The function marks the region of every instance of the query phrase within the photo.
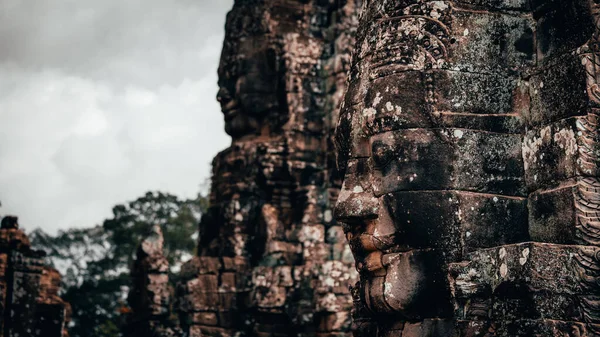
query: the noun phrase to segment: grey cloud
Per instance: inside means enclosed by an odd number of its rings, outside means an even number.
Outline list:
[[[0,53],[0,60],[16,60],[25,67],[54,68],[70,71],[96,79],[108,80],[114,83],[134,83],[153,88],[166,83],[177,83],[181,77],[196,79],[216,70],[202,66],[209,60],[214,60],[214,53],[203,53],[208,46],[214,47],[216,41],[220,44],[226,11],[232,6],[232,1],[144,0],[112,0],[94,1],[90,0],[16,1],[5,0],[0,5],[0,43],[3,47]]]
[[[90,0],[19,1],[5,0],[0,2],[0,59],[0,184],[1,214],[14,213],[20,216],[22,225],[29,230],[39,226],[51,231],[72,226],[91,226],[110,216],[111,205],[134,198],[151,189],[160,189],[186,197],[192,197],[209,175],[209,163],[213,156],[228,144],[219,107],[215,100],[218,62],[226,13],[234,1],[181,0],[177,1],[157,0],[100,1]]]

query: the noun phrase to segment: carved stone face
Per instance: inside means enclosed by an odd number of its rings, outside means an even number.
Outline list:
[[[224,50],[219,69],[219,90],[217,98],[221,105],[225,121],[225,131],[235,139],[248,135],[261,133],[262,129],[271,126],[266,117],[277,115],[282,97],[282,84],[280,80],[280,72],[276,52],[268,47],[269,41],[264,37],[249,36],[240,38],[229,37],[225,42]]]
[[[353,158],[348,161],[344,183],[338,199],[336,216],[343,224],[361,276],[360,292],[369,310],[380,313],[399,314],[411,320],[429,317],[443,317],[449,313],[449,293],[445,282],[444,263],[449,254],[457,255],[459,235],[453,232],[452,223],[453,214],[449,214],[450,220],[445,219],[451,207],[440,206],[444,204],[452,205],[454,196],[452,192],[435,192],[419,193],[410,184],[421,179],[424,185],[433,179],[430,174],[437,175],[440,181],[449,180],[449,175],[444,170],[448,165],[448,152],[437,157],[432,154],[444,146],[437,144],[425,145],[436,136],[423,134],[409,135],[399,131],[374,134],[364,143],[366,156],[362,158]]]
[[[447,318],[453,316],[447,264],[462,261],[465,254],[474,250],[527,240],[527,206],[519,124],[511,113],[519,90],[510,76],[482,75],[484,67],[502,67],[506,64],[524,64],[525,60],[515,61],[509,58],[520,54],[513,50],[503,51],[491,40],[480,40],[489,34],[478,26],[481,20],[493,21],[497,18],[476,13],[462,16],[454,12],[450,1],[419,2],[415,1],[391,2],[373,1],[361,18],[369,23],[366,36],[377,36],[377,39],[358,41],[354,67],[336,135],[341,167],[345,167],[345,178],[336,209],[336,218],[343,224],[361,276],[360,286],[361,300],[376,318],[386,313],[411,321],[433,318]],[[519,22],[512,27],[510,38],[516,41],[527,33],[527,24]],[[517,48],[513,40],[501,48]],[[490,59],[481,60],[483,53]]]

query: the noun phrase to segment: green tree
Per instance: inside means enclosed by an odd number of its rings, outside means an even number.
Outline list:
[[[129,284],[129,268],[133,260],[138,244],[153,224],[161,225],[165,241],[165,253],[173,272],[177,271],[182,263],[195,254],[198,222],[201,215],[207,208],[207,199],[200,194],[194,199],[182,200],[171,194],[159,192],[149,192],[133,201],[114,206],[111,218],[105,220],[102,225],[90,228],[61,231],[55,236],[51,236],[38,229],[29,235],[35,248],[45,250],[51,263],[63,273],[64,290],[63,298],[70,303],[73,309],[73,321],[69,330],[72,337],[114,337],[120,335],[118,328],[122,310],[127,310],[125,302]]]

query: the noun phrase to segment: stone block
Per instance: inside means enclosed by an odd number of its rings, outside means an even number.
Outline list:
[[[556,186],[561,182],[573,178],[578,175],[578,164],[579,140],[581,136],[576,125],[581,122],[579,118],[569,118],[548,125],[539,129],[534,129],[527,132],[523,142],[523,153],[525,173],[525,179],[529,190],[533,191],[538,189]]]
[[[217,313],[213,312],[197,312],[192,314],[192,323],[195,324],[201,325],[214,326],[218,325],[218,322]]]
[[[512,196],[526,196],[523,175],[523,161],[520,135],[498,134],[462,129],[405,129],[371,136],[373,168],[373,188],[376,196],[396,191],[427,190],[447,190],[452,189]]]
[[[561,187],[548,190],[540,190],[531,194],[528,201],[529,215],[529,232],[532,240],[539,242],[562,244],[574,244],[580,241],[577,237],[576,197],[578,190],[576,182],[572,180],[564,183]]]
[[[524,110],[523,116],[526,124],[530,130],[540,129],[552,123],[571,117],[585,115],[588,102],[586,86],[586,74],[585,69],[579,56],[567,54],[550,63],[539,70],[530,77],[529,81],[529,88],[531,100],[531,106],[529,111]]]
[[[442,248],[448,254],[447,258],[452,261],[465,253],[481,248],[493,247],[498,245],[521,242],[529,240],[527,217],[527,200],[523,198],[455,191],[417,191],[413,192],[398,192],[384,196],[384,204],[387,208],[397,231],[398,240],[397,244],[402,247],[421,248]]]
[[[546,319],[566,321],[582,321],[584,312],[589,309],[586,303],[594,290],[588,287],[588,277],[595,277],[598,262],[594,258],[596,250],[590,247],[534,243],[524,243],[476,251],[464,257],[466,262],[450,265],[451,286],[456,305],[455,317],[471,319],[481,318],[502,320],[535,319]]]
[[[236,274],[232,272],[224,272],[219,275],[220,280],[219,283],[218,291],[221,292],[232,292],[236,291],[237,282],[236,281]]]

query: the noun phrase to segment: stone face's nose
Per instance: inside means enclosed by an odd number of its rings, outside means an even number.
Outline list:
[[[379,207],[379,200],[374,195],[369,178],[368,164],[366,158],[354,159],[349,161],[343,185],[339,194],[335,209],[335,216],[338,221],[350,223],[363,222],[367,220],[377,218]]]
[[[218,92],[216,98],[219,103],[224,106],[225,105],[232,100],[232,98],[230,92],[225,87],[221,87]]]

